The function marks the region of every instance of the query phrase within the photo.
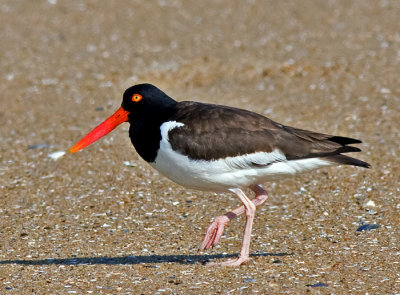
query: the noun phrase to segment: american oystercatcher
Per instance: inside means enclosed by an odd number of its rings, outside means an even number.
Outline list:
[[[350,165],[368,168],[368,163],[342,154],[362,151],[350,144],[362,143],[359,139],[323,134],[282,125],[256,113],[241,109],[225,106],[188,101],[177,102],[152,84],[139,84],[129,88],[124,92],[122,105],[116,112],[88,134],[69,150],[73,153],[77,152],[108,133],[123,122],[130,122],[129,137],[138,154],[153,167],[173,181],[185,187],[201,190],[220,192],[232,192],[238,196],[243,206],[215,218],[207,230],[201,249],[208,249],[218,243],[228,222],[244,212],[246,217],[243,241],[238,258],[219,263],[209,263],[216,265],[236,266],[249,261],[249,248],[252,228],[256,207],[267,201],[267,193],[260,184],[267,181],[279,179],[323,167],[339,165]],[[244,188],[250,188],[256,195],[252,201],[244,193]]]

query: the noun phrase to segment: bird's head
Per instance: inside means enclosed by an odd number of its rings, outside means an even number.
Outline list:
[[[129,122],[134,124],[137,120],[155,120],[167,109],[175,105],[176,101],[171,98],[159,89],[151,84],[137,84],[125,90],[121,107],[116,112],[95,128],[70,149],[70,153],[74,153],[84,148],[110,132],[123,122]]]

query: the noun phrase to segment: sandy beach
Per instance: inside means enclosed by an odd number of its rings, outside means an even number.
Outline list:
[[[0,45],[0,294],[400,294],[400,39],[399,26],[400,2],[395,0],[263,1],[198,1],[164,0],[153,1],[5,0],[0,3],[1,40]],[[238,268],[209,268],[205,262],[236,256],[241,245],[244,217],[229,223],[219,245],[208,251],[197,250],[212,219],[241,204],[234,194],[219,194],[185,189],[160,175],[135,153],[128,136],[129,125],[125,124],[91,146],[75,154],[68,153],[69,147],[120,107],[123,92],[128,86],[143,82],[153,83],[177,100],[191,100],[221,104],[248,109],[290,126],[360,139],[362,152],[354,156],[370,163],[372,168],[332,167],[280,181],[263,184],[271,197],[257,211],[252,237],[250,262]]]

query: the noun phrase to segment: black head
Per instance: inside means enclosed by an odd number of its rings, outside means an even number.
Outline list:
[[[162,91],[156,87],[151,84],[139,84],[131,87],[125,90],[123,97],[122,108],[130,113],[130,118],[134,119],[139,117],[140,118],[157,115],[166,111],[177,104],[177,102],[171,98]]]
[[[139,84],[129,88],[124,92],[122,105],[117,111],[83,138],[69,150],[73,153],[87,146],[108,133],[122,123],[126,122],[133,123],[133,125],[138,125],[139,128],[144,125],[156,125],[163,121],[174,108],[177,102],[168,96],[158,88],[150,84]]]

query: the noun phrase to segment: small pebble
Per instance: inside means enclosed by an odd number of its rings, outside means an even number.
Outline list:
[[[378,228],[381,226],[378,224],[365,224],[361,226],[356,230],[360,232],[360,231],[364,231],[373,230]]]
[[[371,215],[376,215],[377,213],[377,211],[370,209],[366,209],[367,213]]]
[[[376,206],[374,202],[375,201],[370,200],[363,206],[368,207],[375,207]]]
[[[158,265],[145,265],[146,268],[160,268],[160,266]]]
[[[254,282],[257,280],[250,278],[246,278],[242,280],[244,281],[242,282],[247,283]]]
[[[315,284],[308,284],[305,286],[310,287],[314,287],[312,288],[317,287],[328,287],[328,284],[323,283],[319,282]]]
[[[28,149],[42,149],[49,148],[50,146],[50,145],[43,143],[39,143],[41,144],[36,144],[30,145],[29,144]]]
[[[123,161],[123,164],[128,167],[136,167],[137,166],[135,162],[131,161],[132,162],[128,161]]]
[[[51,153],[47,156],[53,160],[57,160],[63,156],[65,155],[65,151],[59,151]]]

